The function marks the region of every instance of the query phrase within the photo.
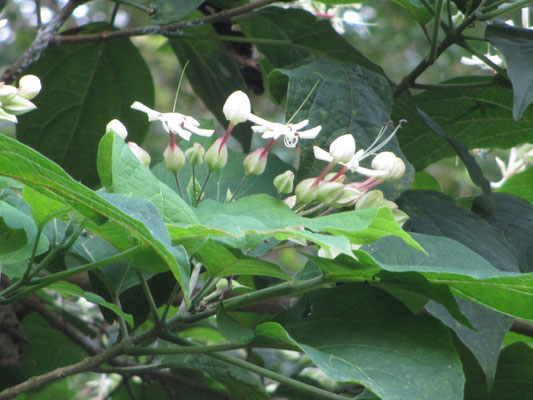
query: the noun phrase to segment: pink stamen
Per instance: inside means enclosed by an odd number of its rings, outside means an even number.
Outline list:
[[[348,168],[347,166],[343,166],[343,168],[333,177],[329,180],[329,182],[333,182],[334,181],[342,175],[348,170]]]

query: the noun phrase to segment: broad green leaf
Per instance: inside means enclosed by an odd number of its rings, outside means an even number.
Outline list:
[[[41,92],[33,101],[38,109],[21,117],[17,129],[17,138],[59,164],[71,175],[89,186],[95,186],[99,183],[95,164],[98,142],[105,132],[105,125],[113,119],[118,119],[126,125],[129,135],[128,140],[141,143],[148,129],[148,122],[143,114],[129,108],[136,99],[149,106],[153,106],[154,96],[152,77],[143,58],[129,39],[117,39],[117,40],[63,45],[49,47],[41,58],[30,66],[24,73],[37,75],[42,81],[43,88]],[[79,29],[80,34],[96,33],[110,28],[109,24],[99,23],[85,26]]]
[[[521,400],[530,399],[533,392],[533,349],[525,343],[518,342],[505,347],[501,353],[498,363],[495,382],[488,400]]]
[[[407,230],[414,232],[447,237],[455,240],[463,244],[483,257],[496,268],[502,271],[519,271],[517,253],[502,231],[472,212],[460,207],[449,197],[442,193],[433,191],[424,190],[410,191],[404,193],[397,201],[400,209],[408,214],[410,218],[403,227]]]
[[[157,179],[146,166],[142,165],[129,149],[129,148],[120,137],[112,132],[108,132],[101,140],[98,150],[98,170],[102,183],[108,190],[128,197],[141,198],[151,201],[157,208],[165,223],[195,223],[197,219],[191,209],[179,195]]]
[[[210,276],[219,277],[234,275],[262,275],[276,277],[282,279],[289,280],[290,276],[281,270],[276,264],[263,260],[245,256],[238,250],[232,250],[209,240],[197,253],[195,257],[202,263],[209,272]]]
[[[37,228],[34,222],[28,215],[2,200],[0,200],[0,264],[7,264],[28,259],[31,255],[37,236]],[[45,236],[41,235],[39,241],[36,251],[37,255],[41,254],[47,250],[49,245],[48,241]]]
[[[224,310],[222,301],[220,302],[217,311],[216,319],[217,321],[217,325],[222,335],[228,340],[234,343],[244,345],[249,344],[253,340],[254,336],[254,330],[242,324],[234,318],[227,312]]]
[[[470,400],[486,400],[488,392],[486,377],[477,360],[472,353],[457,337],[458,336],[452,334],[454,347],[461,359],[465,376],[464,398]]]
[[[423,5],[422,1],[418,0],[392,0],[396,3],[408,10],[411,15],[416,19],[416,21],[422,25],[424,25],[432,19],[432,15],[427,8]],[[435,1],[426,2],[434,5]]]
[[[204,226],[215,228],[214,236],[220,235],[220,231],[225,231],[237,238],[243,237],[244,246],[254,246],[267,237],[273,236],[279,240],[286,240],[290,238],[299,238],[312,241],[326,248],[334,247],[343,253],[351,256],[350,243],[359,244],[368,243],[388,235],[397,235],[417,249],[423,249],[414,241],[395,222],[391,212],[386,207],[344,212],[315,218],[307,218],[294,213],[284,202],[265,195],[255,195],[240,199],[231,203],[217,203],[209,200],[201,203],[196,213]],[[235,247],[244,248],[242,241],[227,240],[226,242]],[[173,240],[175,230],[169,226]],[[299,229],[302,227],[308,228],[310,231]],[[254,239],[252,232],[258,235]],[[327,233],[335,236],[323,235]]]
[[[509,193],[522,198],[530,202],[533,202],[533,168],[529,167],[524,171],[513,176],[506,181],[497,191]]]
[[[408,122],[398,135],[403,152],[416,169],[420,170],[434,162],[454,155],[453,149],[440,137],[424,124],[417,114],[415,106],[417,106],[441,127],[469,149],[482,148],[509,148],[519,144],[533,140],[533,109],[527,110],[521,120],[515,121],[510,110],[512,106],[512,92],[505,81],[498,77],[463,77],[443,82],[443,87],[428,89],[412,97],[401,95],[394,101],[393,119],[405,118]],[[469,84],[488,84],[481,87],[469,87]]]
[[[88,229],[95,231],[122,251],[132,247],[137,239],[142,245],[141,251],[136,256],[149,256],[152,262],[139,264],[135,267],[151,270],[166,270],[170,268],[175,274],[179,267],[175,256],[168,251],[162,243],[155,239],[141,222],[129,216],[80,183],[72,178],[56,164],[46,158],[30,148],[12,139],[0,135],[0,175],[13,178],[46,197],[62,202],[90,220]],[[181,283],[183,277],[176,276],[177,280]]]
[[[217,119],[223,127],[227,127],[228,122],[223,113],[223,105],[230,94],[237,90],[247,91],[247,85],[236,63],[236,59],[222,41],[211,38],[169,38],[169,42],[174,52],[182,65],[189,63],[186,71],[186,75],[195,93]],[[243,123],[236,126],[231,135],[238,139],[245,149],[249,148],[251,141],[250,123]],[[185,35],[200,35],[215,36],[217,33],[214,27],[209,24],[203,24],[183,30]],[[160,0],[167,2],[174,4],[173,0]],[[203,15],[198,12],[195,16],[202,17]],[[197,0],[188,0],[195,2]]]
[[[494,46],[504,55],[507,67],[507,73],[513,86],[513,116],[516,121],[523,116],[525,110],[533,101],[533,44],[531,43],[533,39],[533,30],[511,26],[494,20],[493,24],[488,25],[485,32],[485,36],[490,42]]]
[[[47,289],[58,291],[61,295],[66,297],[75,296],[80,297],[85,299],[89,302],[95,304],[100,305],[109,309],[119,316],[125,319],[126,322],[133,328],[133,317],[130,315],[125,313],[116,305],[112,303],[106,301],[100,296],[94,293],[84,291],[77,286],[71,283],[64,281],[60,282],[57,282],[51,285],[47,286]]]
[[[254,43],[254,39],[258,39],[255,44],[273,66],[280,68],[308,58],[327,58],[354,63],[381,75],[385,75],[382,69],[367,58],[334,30],[329,21],[317,18],[309,12],[299,9],[289,9],[277,7],[268,7],[261,10],[239,20],[239,25],[247,37]],[[312,82],[311,87],[316,83]]]
[[[163,25],[179,21],[183,19],[198,7],[202,2],[202,0],[154,0],[150,5],[152,11],[150,15],[151,18],[154,23],[159,25]]]
[[[318,84],[295,118],[294,123],[309,118],[309,128],[320,124],[323,128],[315,140],[300,140],[301,153],[298,180],[319,175],[328,164],[315,158],[312,149],[315,145],[327,150],[331,142],[342,134],[351,133],[355,138],[357,149],[367,149],[375,139],[381,127],[391,119],[389,114],[392,104],[390,86],[386,79],[379,75],[355,64],[328,60],[316,60],[300,63],[284,69],[274,70],[269,76],[272,94],[277,101],[281,101],[287,96],[286,118],[289,119],[307,97],[317,82]],[[403,155],[398,145],[397,139],[393,138],[382,150],[391,151],[403,159],[407,167],[405,175],[399,181],[382,183],[379,188],[384,191],[389,199],[393,199],[410,186],[413,175],[413,169]],[[366,178],[348,172],[347,177],[352,181],[360,181]],[[370,163],[370,157],[364,160],[361,164],[368,167]],[[390,125],[383,138],[393,131]]]
[[[475,329],[465,326],[455,318],[450,315],[449,312],[440,305],[433,302],[429,302],[426,308],[431,314],[439,319],[447,326],[455,332],[459,339],[472,353],[478,362],[484,373],[489,387],[493,384],[498,358],[504,336],[511,326],[513,320],[510,316],[503,315],[487,308],[461,299],[457,299],[460,309],[468,319]]]
[[[50,215],[54,215],[59,216],[67,213],[71,210],[62,203],[44,195],[26,186],[24,187],[22,192],[24,200],[30,205],[31,210],[31,214],[35,222],[38,226],[42,226],[49,221]]]
[[[463,400],[464,378],[460,361],[453,347],[447,330],[437,321],[412,314],[399,302],[384,291],[363,285],[342,285],[334,288],[314,291],[304,296],[294,307],[279,315],[276,319],[305,353],[310,357],[316,365],[332,378],[341,381],[355,381],[365,386],[383,400],[425,400],[434,398]]]
[[[504,193],[496,193],[491,196],[493,208],[491,213],[485,212],[482,207],[477,207],[477,198],[474,202],[473,207],[474,212],[489,223],[502,231],[506,239],[513,247],[515,251],[521,271],[526,272],[533,272],[533,209],[530,203],[520,198]]]

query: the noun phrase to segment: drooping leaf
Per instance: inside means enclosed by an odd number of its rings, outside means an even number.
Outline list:
[[[454,346],[461,360],[465,377],[464,398],[470,400],[484,400],[487,398],[488,390],[486,379],[486,377],[477,360],[469,349],[458,339],[456,335],[452,334]]]
[[[432,18],[432,14],[430,12],[423,4],[420,0],[394,0],[394,2],[400,5],[409,11],[409,12],[416,20],[416,21],[422,25],[424,25],[429,22]],[[428,1],[428,3],[434,5],[435,1]]]
[[[449,334],[441,325],[432,319],[413,315],[399,302],[383,291],[363,285],[343,285],[335,288],[314,291],[304,296],[294,307],[279,315],[276,319],[299,346],[326,374],[339,381],[356,381],[367,387],[383,400],[404,399],[412,400],[434,398],[463,399],[464,378],[459,359],[453,348]],[[311,306],[312,312],[305,312]]]
[[[398,134],[403,152],[416,169],[420,170],[441,159],[455,155],[453,149],[440,137],[424,124],[416,111],[417,106],[447,132],[462,143],[467,149],[484,148],[508,148],[533,140],[533,109],[525,111],[522,119],[515,121],[510,110],[512,103],[512,90],[501,77],[461,77],[443,82],[443,87],[428,89],[411,97],[404,95],[397,97],[394,102],[393,119],[405,118],[408,122]]]
[[[451,198],[440,192],[424,190],[409,191],[404,193],[397,201],[400,208],[409,215],[409,219],[404,226],[406,230],[419,233],[448,237],[463,244],[483,257],[496,268],[503,271],[519,272],[517,254],[514,248],[506,239],[504,235],[500,230],[473,213],[456,205]]]
[[[301,154],[298,180],[319,175],[326,166],[326,162],[315,159],[312,148],[315,145],[327,150],[331,142],[342,134],[351,133],[355,138],[357,149],[367,149],[374,140],[383,124],[390,121],[390,113],[392,99],[389,84],[385,78],[362,67],[350,63],[327,60],[316,60],[297,64],[285,69],[274,70],[269,76],[272,94],[278,102],[287,97],[286,119],[289,119],[311,92],[317,81],[318,84],[295,118],[294,123],[309,118],[309,128],[320,124],[323,128],[315,140],[300,140]],[[380,185],[380,189],[384,191],[389,199],[393,199],[410,186],[413,175],[413,169],[403,155],[398,145],[397,139],[393,138],[381,151],[388,150],[403,158],[407,168],[403,177],[398,182],[387,182]],[[365,178],[348,172],[347,177],[352,181],[359,181]],[[362,166],[369,166],[370,157],[361,162]],[[387,133],[393,131],[390,126]],[[382,139],[388,136],[386,132]]]
[[[504,193],[497,193],[492,196],[493,202],[493,208],[491,213],[487,213],[482,207],[477,207],[477,198],[474,202],[473,207],[474,212],[489,223],[502,231],[507,242],[511,244],[515,251],[520,270],[524,272],[533,272],[533,209],[530,203],[518,197]]]
[[[515,120],[521,119],[526,109],[533,100],[533,44],[531,43],[533,39],[533,30],[511,26],[494,20],[493,24],[488,25],[485,32],[485,36],[490,42],[494,46],[504,55],[507,67],[507,73],[513,86],[513,116]]]
[[[530,399],[533,392],[533,348],[522,342],[518,342],[505,347],[500,354],[495,382],[488,400],[499,400],[503,399],[510,400],[515,400]]]
[[[111,41],[101,41],[88,43],[70,44],[49,47],[41,58],[27,69],[24,73],[37,75],[42,81],[43,90],[33,101],[38,109],[20,117],[20,122],[17,126],[17,135],[18,139],[55,161],[76,179],[90,186],[95,186],[99,183],[95,162],[98,143],[105,131],[106,124],[113,119],[119,119],[127,126],[129,135],[128,140],[140,143],[146,134],[148,123],[145,116],[129,107],[136,100],[150,106],[154,104],[154,93],[152,78],[147,66],[141,55],[129,39],[118,39]],[[88,25],[79,29],[80,34],[96,33],[111,28],[106,24],[101,23]]]

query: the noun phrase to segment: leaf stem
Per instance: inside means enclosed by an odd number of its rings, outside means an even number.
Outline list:
[[[238,193],[242,188],[246,181],[248,177],[246,174],[241,181],[239,185],[233,194],[230,200],[229,199],[230,204],[236,197]]]
[[[217,354],[211,353],[206,355],[210,357],[238,367],[287,385],[302,392],[310,394],[317,398],[337,400],[346,400],[346,397],[338,395],[317,387],[309,385],[281,374],[277,373],[243,360],[223,354]],[[184,346],[197,347],[189,341],[173,334],[163,334],[161,338]]]
[[[493,69],[499,74],[505,77],[507,77],[506,71],[498,65],[496,64],[487,57],[481,52],[476,49],[466,42],[464,41],[458,41],[457,44],[477,57]]]
[[[195,208],[199,203],[201,198],[205,190],[207,184],[211,176],[212,171],[208,171],[208,173],[205,180],[203,184],[199,195],[197,199],[196,198]]]
[[[168,313],[173,302],[180,288],[179,283],[176,282],[176,283],[170,296],[167,302],[164,310],[161,317],[161,322],[164,324]]]
[[[533,0],[519,0],[512,3],[508,5],[501,8],[498,8],[492,11],[486,12],[482,11],[476,14],[477,20],[482,21],[486,21],[497,17],[503,14],[518,8],[522,8]],[[494,4],[486,7],[485,10],[493,8]]]
[[[232,350],[244,347],[245,346],[232,343],[222,343],[224,344],[186,346],[172,347],[137,347],[137,346],[129,348],[126,353],[129,355],[141,356],[142,355],[169,355],[210,353],[215,352]],[[166,340],[166,336],[162,335],[161,337]]]
[[[178,191],[181,197],[185,200],[179,181],[178,177],[178,173],[174,173],[174,175]]]
[[[215,287],[218,280],[215,277],[209,276],[205,283],[204,284],[197,292],[192,298],[190,302],[189,311],[191,311],[195,309],[197,305],[205,295]]]
[[[152,314],[153,316],[156,328],[160,326],[161,324],[157,310],[157,307],[154,300],[149,287],[146,280],[144,276],[140,270],[136,269],[136,273],[141,284],[142,289],[147,300]]]
[[[442,16],[444,1],[442,0],[437,0],[436,11],[434,18],[433,36],[432,37],[431,48],[429,58],[429,62],[433,63],[437,57],[437,48],[439,32],[439,28]]]

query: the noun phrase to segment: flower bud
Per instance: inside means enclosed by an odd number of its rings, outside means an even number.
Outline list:
[[[163,154],[165,165],[167,169],[175,174],[177,174],[181,168],[182,168],[186,161],[186,156],[182,150],[175,143],[173,146],[169,144],[164,151]]]
[[[337,172],[331,172],[327,174],[326,175],[323,179],[325,181],[330,181],[336,174],[337,176]],[[347,177],[343,174],[341,174],[333,181],[343,183],[346,178]]]
[[[382,180],[396,180],[400,179],[403,175],[405,171],[405,165],[402,160],[393,153],[386,151],[378,154],[372,161],[371,165],[374,170],[383,171],[387,172],[387,175],[379,178]]]
[[[323,204],[328,204],[333,202],[340,196],[341,196],[344,190],[344,184],[337,182],[321,182],[319,185],[317,197],[318,201]]]
[[[197,143],[194,143],[192,147],[191,147],[186,150],[184,155],[188,158],[191,165],[200,165],[202,164],[204,160],[203,158],[205,153],[205,149],[204,148],[201,144],[196,142]]]
[[[297,201],[297,204],[309,204],[315,200],[318,194],[318,185],[314,185],[316,178],[309,178],[302,181],[297,185],[295,189],[295,193]]]
[[[350,134],[346,134],[339,137],[333,141],[330,145],[329,152],[333,159],[332,162],[337,163],[341,162],[344,163],[348,163],[354,155],[356,147],[354,137]]]
[[[147,167],[148,167],[151,161],[150,155],[142,148],[135,143],[133,142],[127,142],[127,145],[129,148],[139,161],[139,162]]]
[[[217,291],[221,291],[225,289],[229,286],[229,283],[227,279],[225,278],[221,278],[216,284],[216,289]]]
[[[248,154],[243,162],[245,173],[246,176],[255,175],[260,175],[264,172],[267,162],[267,158],[266,154],[263,154],[265,149],[263,148],[259,148],[254,151]]]
[[[344,190],[340,196],[336,199],[333,205],[335,207],[347,207],[352,205],[356,203],[364,194],[356,188],[345,185]]]
[[[16,123],[18,122],[17,117],[13,115],[8,113],[1,107],[0,108],[0,120],[6,120],[11,122]]]
[[[383,193],[379,190],[373,190],[368,192],[359,199],[356,204],[356,210],[362,209],[373,208],[382,206],[384,203],[384,197]]]
[[[37,76],[33,75],[25,75],[19,80],[19,84],[18,95],[28,100],[33,99],[40,91],[42,86],[40,80]]]
[[[16,115],[22,114],[28,112],[37,108],[32,102],[17,95],[8,102],[2,102],[2,106],[6,112]]]
[[[275,177],[273,183],[277,190],[278,195],[287,194],[292,192],[294,179],[294,173],[290,170],[288,170],[283,173]]]
[[[227,162],[228,152],[227,147],[225,143],[221,145],[223,138],[218,138],[210,147],[206,152],[204,156],[204,160],[206,163],[210,172],[214,170],[220,169],[224,167]]]
[[[403,211],[396,208],[391,210],[394,217],[399,226],[402,227],[404,224],[409,218],[409,216],[404,212]]]
[[[18,91],[16,87],[9,85],[1,84],[0,82],[0,103],[7,103],[11,100],[17,95]]]
[[[321,247],[318,251],[318,257],[330,259],[335,259],[340,253],[340,251],[333,247],[325,248],[326,247]]]
[[[287,198],[283,199],[283,202],[287,205],[292,209],[296,204],[296,197],[294,194],[293,196],[285,197]]]
[[[227,120],[235,125],[242,122],[246,121],[251,111],[251,106],[250,101],[248,97],[244,92],[240,91],[235,91],[228,97],[223,107],[223,112]]]
[[[112,131],[122,138],[124,140],[125,140],[128,134],[126,127],[118,120],[116,119],[111,120],[106,126],[106,133]]]

